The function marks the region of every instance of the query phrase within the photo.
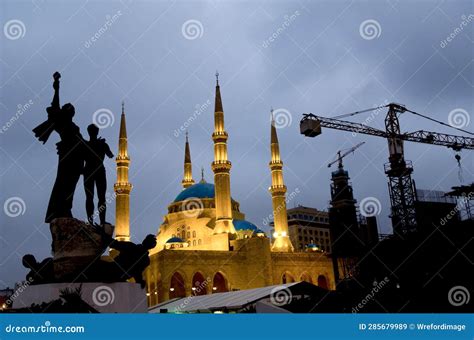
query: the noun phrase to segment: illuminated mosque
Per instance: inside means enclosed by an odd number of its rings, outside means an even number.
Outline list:
[[[274,221],[274,232],[272,240],[253,223],[246,220],[238,202],[231,197],[230,172],[232,166],[227,153],[228,134],[224,125],[224,113],[218,77],[217,78],[215,94],[214,129],[212,136],[214,147],[214,160],[211,165],[214,176],[214,184],[206,181],[203,176],[197,184],[193,178],[190,145],[186,134],[182,189],[170,204],[157,233],[157,246],[150,253],[151,264],[144,273],[147,284],[148,305],[153,306],[164,301],[174,298],[248,289],[299,281],[306,281],[327,289],[335,289],[333,266],[331,257],[324,252],[313,249],[296,252],[289,238],[286,204],[286,188],[283,178],[283,164],[281,160],[277,132],[273,119],[271,123],[271,152],[269,166],[271,173],[271,185],[269,189],[271,195]],[[130,160],[128,153],[125,113],[122,109],[119,139],[119,148],[117,158],[117,181],[114,187],[116,194],[116,239],[128,241],[130,237],[129,216],[129,203],[132,186],[127,179]]]

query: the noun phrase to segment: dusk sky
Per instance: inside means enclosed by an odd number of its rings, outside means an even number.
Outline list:
[[[380,233],[391,233],[389,196],[383,166],[388,160],[387,141],[381,138],[328,129],[312,140],[299,134],[299,121],[305,111],[329,117],[395,102],[451,125],[472,131],[474,68],[472,56],[474,37],[473,1],[129,1],[23,1],[3,0],[0,4],[0,126],[0,202],[3,208],[0,215],[0,288],[23,279],[27,270],[20,265],[23,254],[32,253],[39,259],[50,256],[51,238],[48,225],[43,222],[57,167],[56,134],[43,146],[30,131],[45,119],[52,96],[52,73],[61,72],[61,105],[70,102],[76,107],[75,121],[87,138],[86,126],[95,120],[102,128],[100,132],[116,154],[122,100],[125,104],[131,162],[130,181],[134,186],[131,196],[131,240],[140,243],[146,234],[157,232],[168,206],[181,190],[185,141],[184,126],[189,132],[194,178],[198,182],[202,166],[206,181],[214,182],[210,165],[213,159],[212,139],[215,83],[215,72],[219,70],[230,160],[233,165],[231,172],[231,192],[247,219],[268,232],[265,220],[271,211],[269,158],[270,108],[275,109],[287,194],[296,193],[287,206],[302,205],[327,210],[330,197],[330,170],[327,166],[338,150],[350,148],[363,140],[367,143],[343,160],[349,172],[357,201],[370,197],[380,200],[379,227]],[[455,153],[447,148],[406,142],[404,156],[414,164],[413,176],[418,189],[445,190],[460,184]],[[427,130],[463,135],[458,131],[406,113],[400,116],[402,132]],[[383,129],[386,109],[347,119]],[[474,156],[467,150],[461,153],[463,184],[473,183]],[[85,219],[85,197],[81,177],[76,190],[73,213],[76,218]],[[107,159],[108,193],[112,194],[116,176],[114,160]],[[107,220],[114,224],[115,202],[109,205]]]

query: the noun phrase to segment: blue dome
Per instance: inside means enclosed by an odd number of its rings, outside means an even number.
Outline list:
[[[243,230],[248,230],[257,231],[258,229],[254,224],[248,221],[244,220],[235,220],[234,218],[233,223],[236,231]]]
[[[180,243],[184,242],[181,238],[177,237],[173,237],[169,239],[166,243]]]
[[[215,193],[214,184],[204,182],[200,182],[189,187],[184,190],[178,194],[174,201],[175,202],[183,201],[190,198],[215,198]]]

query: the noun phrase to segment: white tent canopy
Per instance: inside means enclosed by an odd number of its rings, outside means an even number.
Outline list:
[[[278,309],[286,304],[289,304],[294,297],[299,296],[305,291],[309,294],[315,290],[319,290],[320,288],[306,282],[295,282],[290,283],[259,288],[206,295],[185,297],[170,300],[149,308],[149,313],[158,313],[162,312],[175,313],[191,313],[202,312],[206,313],[218,311],[225,311],[242,309],[249,305],[265,299],[275,303],[271,303]]]

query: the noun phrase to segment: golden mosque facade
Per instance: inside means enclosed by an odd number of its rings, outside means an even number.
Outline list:
[[[269,166],[271,173],[271,185],[269,189],[271,195],[274,221],[274,232],[272,240],[254,224],[246,220],[238,202],[231,197],[230,175],[231,165],[227,153],[227,142],[228,136],[224,124],[224,114],[218,78],[217,77],[215,100],[213,141],[214,145],[214,160],[211,165],[214,176],[214,184],[205,181],[203,176],[197,184],[193,179],[190,147],[187,134],[185,144],[184,171],[182,190],[168,207],[168,212],[164,217],[157,234],[157,246],[150,253],[151,264],[144,273],[147,284],[148,305],[152,306],[173,298],[255,288],[297,281],[307,281],[325,288],[334,289],[335,285],[332,259],[327,253],[311,250],[295,252],[289,237],[286,204],[286,188],[283,178],[283,164],[281,160],[277,132],[273,120],[271,124],[271,152]],[[119,148],[116,160],[117,166],[117,181],[114,186],[116,197],[116,239],[128,241],[130,237],[129,221],[130,217],[129,203],[132,187],[128,180],[128,171],[130,163],[127,147],[127,135],[124,109],[122,110],[119,139]]]

